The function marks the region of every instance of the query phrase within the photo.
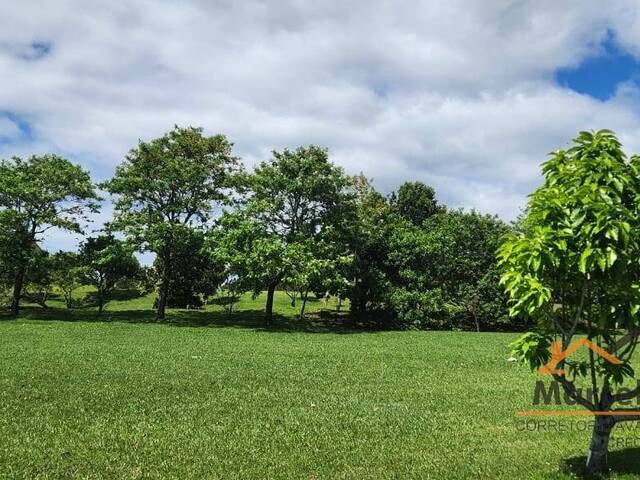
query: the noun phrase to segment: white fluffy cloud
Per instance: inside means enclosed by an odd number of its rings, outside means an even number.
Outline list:
[[[153,138],[177,124],[203,126],[208,133],[225,132],[249,164],[268,157],[270,149],[313,143],[329,146],[333,159],[351,173],[362,171],[373,177],[380,190],[389,191],[405,180],[422,180],[434,185],[445,203],[513,218],[538,180],[538,166],[549,151],[565,144],[579,129],[614,128],[630,151],[640,151],[640,114],[637,89],[632,83],[620,85],[617,94],[605,103],[554,84],[556,69],[576,65],[602,48],[602,40],[613,33],[618,43],[632,54],[640,55],[640,18],[635,0],[622,0],[608,7],[594,0],[400,2],[383,0],[311,1],[166,1],[98,2],[62,0],[4,4],[0,44],[0,112],[10,112],[11,116],[0,116],[0,156],[45,151],[63,153],[90,168],[98,179],[105,179],[137,140]]]

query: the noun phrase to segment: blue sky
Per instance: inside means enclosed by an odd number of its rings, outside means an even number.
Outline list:
[[[269,157],[270,150],[314,143],[328,147],[333,160],[350,173],[365,172],[383,192],[389,192],[406,180],[419,180],[434,186],[440,199],[449,205],[515,218],[540,179],[539,166],[549,152],[565,146],[581,129],[615,129],[629,153],[640,152],[640,13],[636,0],[621,0],[604,5],[596,0],[524,0],[516,2],[422,1],[404,5],[384,0],[288,0],[156,1],[151,9],[147,0],[119,2],[37,0],[28,7],[14,2],[3,7],[3,27],[0,31],[0,157],[49,152],[61,154],[89,169],[96,180],[105,180],[139,139],[152,139],[178,124],[200,126],[208,133],[225,133],[235,145],[234,150],[249,166]],[[48,249],[72,248],[80,238],[53,231],[44,241]],[[108,202],[91,229],[98,228],[111,214]]]
[[[603,101],[609,100],[615,93],[619,84],[626,82],[635,82],[639,80],[640,66],[638,59],[616,43],[614,35],[610,34],[602,41],[600,51],[595,54],[584,59],[577,67],[561,68],[556,71],[557,82],[561,86]]]

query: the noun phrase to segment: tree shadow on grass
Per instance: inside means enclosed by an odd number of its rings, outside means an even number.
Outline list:
[[[179,327],[232,328],[242,328],[268,332],[275,332],[340,333],[364,333],[373,331],[365,328],[354,328],[346,318],[334,315],[312,316],[300,320],[275,314],[272,323],[265,326],[264,319],[264,312],[260,310],[241,310],[230,313],[225,311],[183,310],[173,309],[169,310],[164,321],[160,322],[156,321],[154,312],[150,310],[106,310],[99,314],[95,309],[75,308],[70,309],[53,307],[45,309],[30,305],[22,308],[19,319],[32,320],[103,322],[148,323],[160,324]],[[5,314],[0,314],[0,320],[12,318]]]
[[[608,456],[610,471],[606,474],[591,474],[585,470],[586,457],[582,456],[574,457],[564,460],[562,467],[563,472],[577,478],[586,479],[605,479],[614,474],[619,474],[632,475],[636,476],[640,475],[640,448],[628,448],[626,449],[611,451]]]

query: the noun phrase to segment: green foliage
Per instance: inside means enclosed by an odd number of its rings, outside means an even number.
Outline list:
[[[427,219],[435,214],[444,212],[445,208],[436,201],[435,194],[435,190],[421,182],[417,181],[415,182],[406,182],[401,185],[396,193],[392,195],[391,203],[394,205],[400,215],[411,222],[415,225],[420,225]]]
[[[608,362],[598,362],[596,366],[597,372],[600,376],[606,379],[609,384],[619,387],[625,383],[625,379],[635,379],[635,373],[633,367],[628,363],[615,364]],[[582,376],[586,376],[587,370],[579,372]]]
[[[47,309],[47,301],[53,286],[53,278],[52,257],[46,252],[37,247],[28,254],[24,282],[24,291],[23,296],[32,302],[40,305]]]
[[[176,308],[198,308],[202,306],[204,299],[215,294],[224,279],[224,266],[216,262],[205,250],[205,235],[201,230],[183,226],[174,228],[173,243],[173,252],[171,256],[171,268],[172,276],[169,283],[167,305]],[[162,272],[164,268],[161,257],[156,257],[155,266],[157,272]]]
[[[388,262],[390,238],[395,227],[401,221],[387,200],[373,188],[369,179],[361,174],[350,178],[351,198],[345,213],[345,226],[344,239],[354,260],[347,272],[347,277],[352,280],[350,288],[345,293],[350,300],[352,320],[365,320],[370,317],[376,317],[378,324],[386,323],[389,315],[388,306],[391,287]]]
[[[29,263],[34,264],[41,235],[52,228],[81,233],[81,223],[86,220],[85,214],[98,211],[98,199],[88,172],[61,157],[54,155],[31,156],[26,160],[16,157],[10,160],[0,160],[0,259],[3,265],[1,274],[5,283],[9,278],[13,287],[12,313],[17,314]]]
[[[392,310],[393,317],[399,327],[404,328],[427,329],[448,329],[452,327],[451,320],[451,305],[447,304],[446,300],[443,295],[442,290],[437,288],[424,291],[412,290],[405,287],[399,287],[391,289],[390,300],[390,306]]]
[[[627,159],[612,131],[602,130],[594,133],[581,132],[570,149],[557,151],[543,165],[544,183],[531,196],[521,232],[508,235],[498,252],[502,273],[501,283],[510,297],[510,314],[514,317],[529,316],[537,320],[543,330],[562,338],[565,346],[578,329],[606,349],[616,335],[640,325],[638,288],[640,248],[640,157]],[[633,373],[625,367],[613,367],[600,357],[588,370],[578,369],[574,372],[588,377],[594,370],[604,377],[605,382],[618,383],[622,376]]]
[[[242,185],[248,196],[237,211],[223,214],[216,231],[211,232],[209,244],[212,256],[228,267],[228,276],[241,284],[243,289],[258,292],[266,288],[270,293],[267,303],[267,322],[271,318],[270,304],[275,287],[282,282],[295,283],[297,288],[307,291],[318,282],[319,275],[329,275],[325,282],[335,281],[340,269],[335,267],[347,253],[341,251],[338,228],[342,223],[341,213],[347,198],[347,178],[341,169],[330,162],[326,150],[315,146],[273,153],[272,159],[257,166],[253,173],[244,176]]]
[[[528,365],[532,371],[538,369],[547,363],[551,357],[551,344],[553,340],[552,336],[534,332],[527,332],[510,344],[513,357],[519,362]]]
[[[10,210],[16,215],[21,227],[26,235],[38,235],[53,227],[78,233],[82,233],[80,222],[85,219],[84,214],[97,211],[97,198],[89,173],[65,159],[55,155],[33,156],[26,160],[16,157],[9,161],[5,160],[0,161],[0,208]]]
[[[495,328],[506,321],[506,297],[498,289],[498,274],[495,251],[502,237],[510,229],[495,217],[453,210],[433,215],[420,225],[405,222],[396,225],[390,238],[388,256],[392,285],[399,290],[392,292],[391,306],[401,326],[424,328]],[[410,315],[407,309],[414,310]]]
[[[238,169],[238,159],[231,154],[232,144],[222,135],[204,136],[201,128],[180,128],[176,126],[172,131],[150,142],[140,142],[137,148],[131,150],[122,164],[117,167],[115,176],[102,186],[117,197],[115,204],[115,218],[111,228],[123,231],[129,240],[141,249],[153,252],[161,259],[163,270],[159,275],[160,291],[157,313],[159,319],[163,319],[170,284],[173,279],[172,260],[182,227],[202,225],[211,218],[213,207],[228,201],[230,189],[234,184],[234,176]]]
[[[53,255],[51,265],[51,274],[53,283],[64,295],[66,307],[70,309],[73,305],[73,292],[81,285],[83,271],[78,254],[71,252],[65,252],[61,251]]]
[[[139,263],[133,255],[133,248],[126,243],[115,238],[110,234],[94,237],[88,237],[80,247],[79,259],[82,266],[82,281],[95,287],[97,291],[98,308],[101,313],[105,303],[109,300],[109,296],[119,282],[136,277],[140,269]]]
[[[26,260],[29,250],[23,248],[23,244],[16,237],[16,232],[21,229],[19,213],[11,209],[0,209],[0,290],[9,291],[12,287],[18,270],[18,266]],[[8,294],[9,298],[12,295]]]

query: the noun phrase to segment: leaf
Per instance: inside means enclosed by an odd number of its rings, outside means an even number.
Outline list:
[[[593,250],[589,247],[587,247],[582,253],[580,256],[579,263],[578,268],[579,266],[579,271],[583,273],[586,273],[587,269],[587,261],[590,256]]]
[[[598,265],[602,272],[603,270],[603,273],[606,269],[606,261],[605,257],[601,256],[599,256],[597,260]]]

